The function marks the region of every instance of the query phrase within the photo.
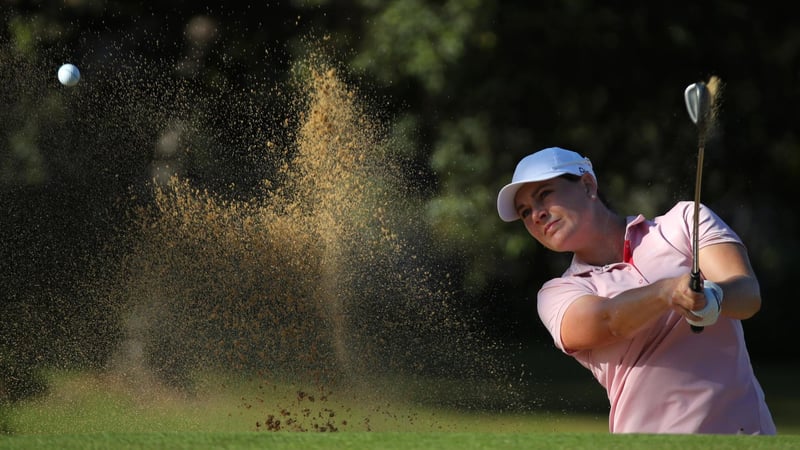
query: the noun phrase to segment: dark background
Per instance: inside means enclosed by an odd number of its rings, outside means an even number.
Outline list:
[[[0,326],[0,399],[33,389],[22,381],[47,364],[103,366],[119,331],[107,315],[85,320],[94,297],[86,295],[83,278],[112,268],[97,264],[93,255],[124,251],[112,244],[131,207],[145,203],[159,132],[173,112],[212,108],[204,123],[218,132],[202,156],[182,161],[179,173],[214,191],[236,185],[228,194],[245,198],[275,169],[250,160],[250,139],[263,137],[252,130],[251,113],[219,101],[230,89],[283,82],[296,59],[308,52],[307,41],[320,40],[402,146],[406,180],[414,185],[423,204],[418,221],[436,244],[433,265],[457,278],[462,310],[477,313],[490,334],[535,354],[556,352],[535,313],[535,294],[543,281],[561,273],[569,259],[543,251],[518,224],[502,224],[495,213],[495,193],[509,179],[517,159],[540,148],[557,145],[588,154],[596,166],[602,190],[621,213],[654,215],[693,195],[697,135],[682,103],[685,86],[717,74],[725,83],[718,133],[707,149],[703,199],[743,237],[762,285],[763,311],[744,323],[751,355],[756,363],[796,364],[799,356],[793,329],[798,310],[792,280],[797,262],[800,155],[794,110],[800,93],[800,30],[788,8],[744,1],[676,2],[634,5],[622,2],[542,1],[392,1],[194,2],[164,0],[152,2],[74,0],[59,2],[1,0],[0,5],[0,106],[0,299],[3,317]],[[81,83],[71,90],[57,84],[55,70],[69,60],[84,71]],[[163,97],[147,83],[190,86],[197,95],[191,99]],[[114,68],[137,68],[138,77],[114,78]],[[149,113],[139,115],[124,108],[125,103],[147,104]],[[263,128],[280,125],[264,116]],[[90,108],[99,103],[109,106],[101,112]]]

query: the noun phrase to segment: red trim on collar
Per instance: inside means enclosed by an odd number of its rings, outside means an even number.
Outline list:
[[[631,246],[630,240],[626,239],[624,242],[623,255],[623,262],[633,264]]]

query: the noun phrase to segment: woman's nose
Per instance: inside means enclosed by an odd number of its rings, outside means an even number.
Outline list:
[[[532,212],[532,216],[535,223],[538,223],[546,219],[547,215],[546,209],[542,208],[535,208]]]

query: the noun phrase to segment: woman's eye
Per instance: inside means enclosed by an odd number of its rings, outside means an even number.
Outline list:
[[[525,219],[531,215],[531,209],[527,208],[526,208],[520,211],[520,217],[523,219]]]

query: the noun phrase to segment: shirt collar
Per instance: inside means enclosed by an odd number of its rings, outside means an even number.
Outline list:
[[[568,269],[565,271],[564,276],[569,276],[580,275],[595,271],[606,271],[625,263],[621,261],[603,266],[597,266],[589,264],[579,260],[573,255],[572,261]],[[627,224],[624,238],[626,242],[630,242],[630,235],[632,229],[646,221],[644,215],[640,214],[636,216],[629,216],[626,218]]]

